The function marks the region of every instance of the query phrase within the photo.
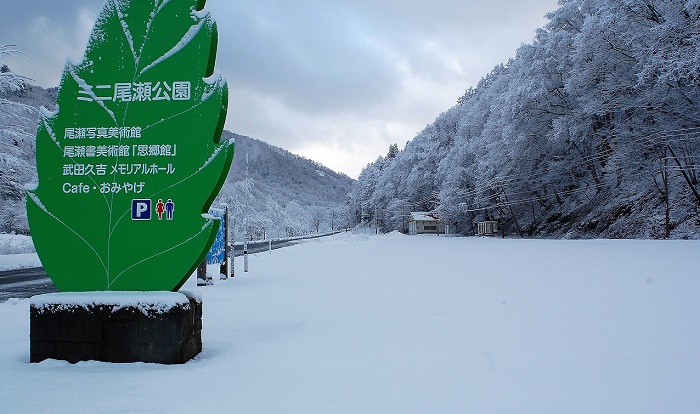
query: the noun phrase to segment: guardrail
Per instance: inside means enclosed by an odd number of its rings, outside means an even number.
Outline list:
[[[331,236],[337,234],[343,233],[344,230],[340,231],[337,231],[322,233],[300,236],[288,238],[275,238],[262,240],[258,240],[250,241],[247,243],[249,247],[268,245],[270,242],[275,243],[284,243],[297,241],[302,240],[308,240]],[[244,242],[240,242],[235,242],[230,245],[233,247],[244,246]]]

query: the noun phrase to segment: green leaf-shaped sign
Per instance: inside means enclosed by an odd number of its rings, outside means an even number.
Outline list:
[[[208,13],[203,12],[204,0],[107,0],[91,35],[83,61],[78,64],[67,63],[63,74],[56,113],[42,112],[37,133],[37,162],[39,185],[28,192],[27,207],[33,239],[43,265],[60,291],[129,290],[134,291],[177,290],[205,257],[218,229],[218,221],[205,215],[224,181],[233,158],[233,141],[220,142],[228,99],[227,85],[221,77],[213,75],[217,41],[216,25]]]

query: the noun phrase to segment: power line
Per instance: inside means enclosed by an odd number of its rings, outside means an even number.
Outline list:
[[[602,164],[628,163],[622,157],[641,150],[651,150],[680,143],[694,142],[700,140],[700,127],[661,131],[635,137],[628,137],[624,141],[614,142],[605,150],[586,149],[596,153],[587,155],[579,151],[581,158],[576,162],[563,164],[564,157],[554,160],[553,167],[539,173],[525,172],[494,176],[468,189],[454,189],[448,191],[464,198],[475,198],[489,191],[493,194],[480,197],[481,201],[494,203],[488,207],[468,208],[463,212],[474,212],[513,206],[536,201],[541,202],[551,199],[589,191],[591,187],[580,187],[580,180],[575,179],[582,174],[587,175],[584,170],[598,167],[605,168]],[[552,187],[552,193],[541,195],[531,188],[507,193],[506,187],[523,187],[553,177],[571,176],[573,182],[541,182],[540,186],[546,191],[548,185]],[[434,191],[428,196],[416,202],[404,202],[407,205],[419,207],[440,202],[440,195],[443,191]],[[675,166],[666,167],[665,171],[700,171],[700,164],[686,164],[685,167]],[[641,171],[622,174],[631,179],[638,179],[651,172],[640,163]],[[501,200],[502,195],[517,198],[506,202]],[[676,160],[676,157],[663,157],[659,161]],[[557,191],[556,187],[564,188],[577,187]],[[596,182],[592,187],[599,187],[600,183]],[[634,144],[640,145],[635,149]],[[384,211],[398,211],[385,209]]]

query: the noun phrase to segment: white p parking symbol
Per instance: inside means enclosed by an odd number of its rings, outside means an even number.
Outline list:
[[[131,208],[132,216],[132,220],[139,221],[144,221],[151,220],[151,214],[152,216],[151,207],[151,199],[142,199],[140,200],[132,200],[132,210]]]

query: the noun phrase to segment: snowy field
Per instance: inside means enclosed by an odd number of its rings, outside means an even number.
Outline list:
[[[23,268],[41,267],[41,263],[36,255],[34,246],[31,237],[18,235],[14,235],[0,234],[0,271]]]
[[[204,352],[185,366],[86,362],[73,365],[58,361],[28,364],[28,300],[12,300],[0,305],[0,413],[26,413],[294,413],[442,413],[583,413],[697,413],[700,406],[700,242],[672,241],[541,241],[389,235],[379,236],[345,234],[251,257],[249,274],[242,273],[242,259],[236,259],[237,278],[200,289],[190,280],[185,288],[204,292]]]

